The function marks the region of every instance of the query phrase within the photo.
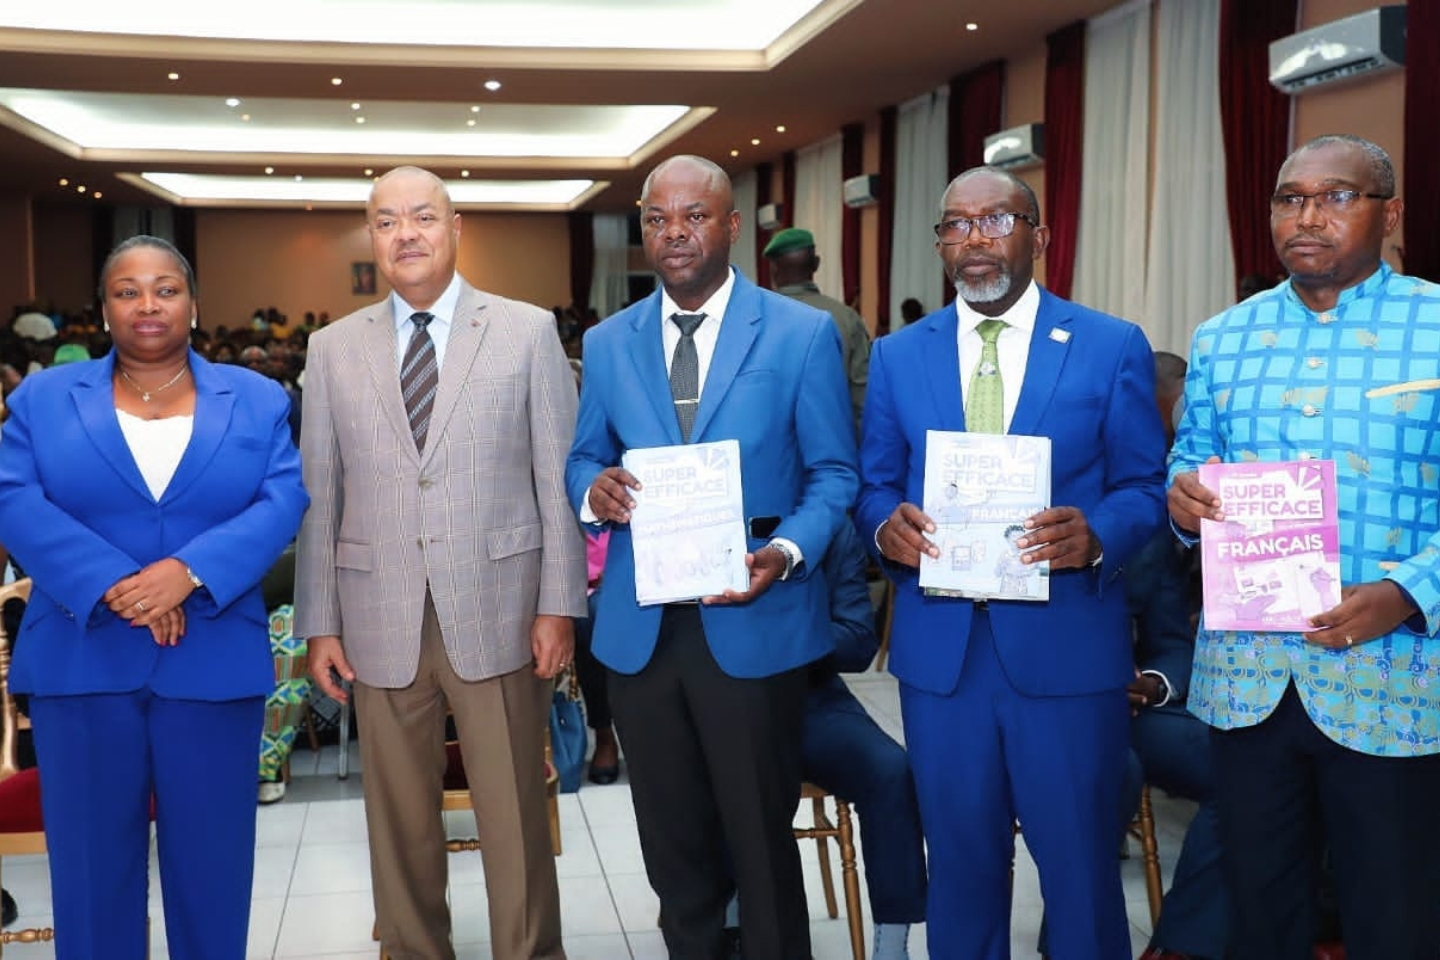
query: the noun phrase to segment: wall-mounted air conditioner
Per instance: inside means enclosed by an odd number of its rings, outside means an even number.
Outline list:
[[[1029,123],[999,132],[985,137],[983,154],[985,164],[1012,171],[1027,169],[1043,163],[1044,149],[1043,143],[1044,127],[1043,123]]]
[[[1406,10],[1404,5],[1386,5],[1315,27],[1273,42],[1269,46],[1270,82],[1283,92],[1291,94],[1306,92],[1318,86],[1369,75],[1404,66]]]
[[[781,226],[783,215],[783,205],[779,203],[770,203],[757,208],[756,220],[758,225],[761,229],[769,231]]]
[[[878,199],[879,187],[879,175],[866,174],[846,179],[842,185],[842,194],[844,206],[851,208],[858,208],[868,206],[875,203]]]

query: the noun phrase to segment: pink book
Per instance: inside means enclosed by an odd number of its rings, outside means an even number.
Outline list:
[[[1199,480],[1220,497],[1224,522],[1202,520],[1201,539],[1205,625],[1207,629],[1288,632],[1312,630],[1309,618],[1339,604],[1341,593],[1335,463],[1326,459],[1272,463],[1250,462],[1201,465]]]

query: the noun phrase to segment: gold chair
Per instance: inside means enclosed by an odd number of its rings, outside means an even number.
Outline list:
[[[1128,827],[1128,835],[1135,838],[1141,846],[1143,864],[1152,931],[1158,923],[1163,900],[1163,885],[1156,838],[1150,784],[1142,786],[1139,809],[1135,818]]]
[[[811,801],[812,827],[796,827],[793,834],[797,840],[814,839],[817,844],[823,890],[829,917],[835,920],[838,916],[827,840],[835,839],[839,847],[841,870],[847,917],[854,960],[865,960],[863,920],[851,808],[848,802],[809,782],[802,784],[800,799]],[[830,820],[825,800],[833,797],[836,812],[835,821]]]
[[[28,727],[29,722],[20,716],[8,686],[11,659],[9,637],[0,622],[0,864],[5,856],[43,854],[47,853],[40,802],[38,772],[35,768],[19,771],[17,760],[17,740],[19,731]],[[47,927],[10,931],[0,930],[0,955],[5,944],[53,941],[55,929]],[[31,580],[24,579],[0,589],[0,608],[11,599],[30,600]]]

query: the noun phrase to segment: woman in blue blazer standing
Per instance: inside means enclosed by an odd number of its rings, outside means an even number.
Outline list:
[[[141,235],[118,245],[103,266],[99,296],[114,348],[106,357],[33,374],[13,393],[0,447],[0,536],[35,581],[12,668],[11,688],[30,694],[50,866],[58,959],[141,960],[146,956],[149,822],[153,809],[170,957],[179,960],[241,960],[245,954],[255,841],[254,767],[265,698],[274,684],[260,580],[296,531],[308,502],[287,423],[288,400],[279,385],[243,368],[211,365],[188,346],[197,311],[193,270],[181,254],[166,241]]]

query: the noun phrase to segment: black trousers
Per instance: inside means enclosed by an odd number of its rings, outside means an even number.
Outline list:
[[[810,957],[809,923],[798,851],[791,829],[801,781],[800,746],[807,682],[804,667],[765,678],[739,679],[724,674],[711,655],[697,605],[675,605],[664,611],[656,653],[640,674],[609,673],[611,706],[627,761],[642,851],[650,883],[660,898],[662,931],[672,960],[721,960],[725,955],[724,912],[733,890],[739,890],[741,939],[746,960],[803,960]]]
[[[1236,913],[1231,960],[1308,960],[1317,931],[1316,896],[1320,852],[1328,841],[1345,948],[1348,960],[1432,960],[1440,955],[1440,928],[1435,921],[1440,904],[1440,756],[1385,758],[1361,753],[1332,742],[1310,719],[1292,683],[1272,715],[1255,726],[1212,733],[1225,877],[1233,892]]]

